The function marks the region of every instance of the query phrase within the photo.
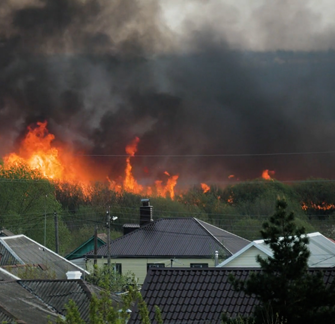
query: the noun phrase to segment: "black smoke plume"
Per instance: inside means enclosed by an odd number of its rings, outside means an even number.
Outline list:
[[[14,150],[30,124],[46,120],[57,141],[71,144],[75,151],[90,155],[91,164],[97,167],[112,178],[119,176],[124,169],[125,158],[100,156],[125,154],[125,146],[137,135],[140,139],[137,156],[132,159],[136,176],[143,182],[156,178],[166,170],[172,174],[180,174],[179,186],[187,186],[201,182],[225,183],[231,173],[241,180],[258,178],[264,169],[274,170],[277,179],[286,181],[304,179],[311,176],[317,177],[334,178],[333,163],[335,153],[304,154],[315,152],[335,152],[335,91],[335,53],[330,42],[329,49],[306,51],[253,51],[233,48],[230,41],[217,37],[219,31],[205,24],[199,29],[180,38],[164,22],[162,10],[157,1],[111,0],[61,0],[19,1],[3,0],[0,5],[0,154],[5,155]],[[270,32],[264,38],[268,44],[274,41]],[[268,14],[264,20],[267,25],[270,19]],[[333,39],[328,31],[327,40]]]

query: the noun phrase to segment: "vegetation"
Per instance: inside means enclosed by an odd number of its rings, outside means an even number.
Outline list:
[[[110,297],[110,291],[105,289],[101,290],[100,296],[93,295],[90,303],[89,324],[126,324],[130,318],[131,312],[128,311],[136,303],[141,319],[141,323],[146,324],[150,324],[149,314],[147,306],[140,293],[135,287],[129,287],[127,293],[122,295],[122,301],[121,305],[116,304],[113,305],[112,299]],[[64,318],[58,317],[57,324],[67,323],[65,324],[77,324],[86,323],[81,317],[77,305],[72,300],[65,306],[66,312]],[[158,324],[162,324],[163,323],[160,310],[157,306],[155,309],[155,319]]]
[[[80,186],[56,183],[45,180],[42,175],[23,166],[19,166],[11,169],[5,169],[0,165],[0,226],[10,230],[15,234],[22,233],[43,244],[45,239],[47,248],[55,249],[55,231],[54,212],[58,217],[60,251],[62,255],[69,253],[93,235],[96,225],[99,232],[106,232],[105,223],[106,211],[109,207],[111,215],[117,215],[119,219],[112,224],[111,233],[112,240],[122,234],[122,224],[127,223],[138,223],[139,217],[139,208],[141,196],[126,192],[117,192],[110,190],[107,183],[97,183],[93,185],[90,195],[85,194]],[[258,239],[262,224],[274,211],[275,202],[278,196],[285,196],[288,207],[296,214],[296,222],[305,227],[307,232],[319,231],[331,238],[335,238],[334,214],[335,210],[335,182],[318,179],[310,179],[305,182],[292,185],[285,184],[275,180],[256,179],[252,181],[237,183],[224,187],[213,186],[205,194],[200,186],[191,188],[186,192],[176,196],[174,200],[160,197],[150,197],[151,203],[154,207],[154,218],[171,217],[195,217],[208,222],[251,240]]]
[[[106,265],[103,267],[99,267],[95,266],[91,274],[86,277],[86,281],[94,285],[102,288],[108,291],[113,292],[121,292],[128,291],[130,287],[137,287],[137,282],[134,275],[131,273],[127,273],[126,275],[122,275],[114,271],[113,265],[110,266]]]
[[[273,253],[272,257],[263,258],[258,255],[257,260],[261,267],[261,271],[252,273],[247,281],[239,281],[232,277],[231,280],[237,290],[242,291],[249,295],[255,295],[261,304],[256,307],[254,314],[255,323],[273,322],[274,320],[289,324],[318,323],[335,323],[335,281],[329,287],[325,287],[322,271],[315,274],[308,273],[308,259],[310,254],[307,245],[309,240],[303,227],[297,226],[293,212],[287,213],[287,201],[279,199],[276,205],[276,211],[262,227],[261,235],[267,245],[269,245]]]

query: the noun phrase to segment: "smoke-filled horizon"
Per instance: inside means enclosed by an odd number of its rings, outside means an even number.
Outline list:
[[[313,7],[311,1],[259,1],[251,7],[236,6],[236,1],[189,1],[187,5],[172,1],[160,3],[152,0],[133,1],[87,0],[2,0],[0,8],[0,157],[15,150],[28,125],[46,120],[51,133],[55,134],[56,140],[72,146],[76,155],[112,155],[125,154],[125,147],[137,135],[140,139],[137,154],[142,155],[160,155],[156,157],[133,157],[132,163],[136,177],[142,182],[159,177],[164,171],[180,175],[179,183],[186,185],[202,182],[217,183],[227,181],[229,175],[242,180],[258,178],[264,169],[275,170],[274,177],[280,180],[297,180],[312,177],[335,178],[333,167],[334,154],[256,155],[272,153],[334,152],[335,134],[335,95],[333,89],[335,82],[334,24],[330,18],[330,10],[325,10],[328,1],[322,0],[319,6]],[[122,175],[126,159],[115,157],[92,157],[88,158],[92,166],[112,178]],[[242,154],[251,156],[211,157],[224,154]]]

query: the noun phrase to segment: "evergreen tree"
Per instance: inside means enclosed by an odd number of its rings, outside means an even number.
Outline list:
[[[312,274],[308,271],[308,259],[310,254],[308,248],[309,240],[303,227],[297,227],[294,220],[294,214],[286,212],[287,202],[279,199],[276,205],[276,211],[269,221],[264,223],[261,233],[265,243],[270,246],[274,256],[265,258],[258,256],[257,261],[261,267],[261,271],[252,273],[247,281],[241,282],[232,278],[235,288],[243,291],[249,295],[255,295],[260,302],[254,313],[256,323],[267,323],[267,319],[279,318],[284,323],[290,324],[311,323],[335,323],[335,282],[329,287],[325,286],[322,273]]]

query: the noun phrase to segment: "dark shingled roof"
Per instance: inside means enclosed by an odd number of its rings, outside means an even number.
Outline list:
[[[165,218],[157,220],[146,225],[111,242],[111,250],[112,256],[125,257],[202,257],[207,258],[213,256],[215,250],[222,251],[228,256],[236,252],[251,242],[229,232],[194,218]],[[107,256],[107,245],[98,248],[98,256]],[[93,250],[86,255],[94,255]]]
[[[54,274],[56,279],[66,279],[66,272],[71,271],[79,271],[82,273],[88,273],[87,271],[74,264],[47,248],[24,235],[14,235],[16,236],[2,237],[0,239],[0,252],[3,256],[0,260],[0,266],[17,265],[41,265],[41,267],[49,269],[52,274]],[[12,269],[14,273],[15,269]]]
[[[233,268],[203,268],[199,269],[181,268],[150,268],[141,291],[142,295],[148,306],[149,314],[152,323],[157,323],[154,320],[155,312],[154,308],[157,304],[161,311],[164,324],[180,323],[187,324],[219,324],[223,313],[231,317],[244,316],[249,316],[252,314],[254,307],[258,302],[253,296],[248,296],[241,292],[236,292],[228,280],[229,274],[233,274],[237,278],[241,280],[246,280],[252,271],[260,271],[259,269]],[[335,269],[327,268],[323,268],[325,284],[329,284],[335,279]],[[128,324],[140,324],[140,320],[138,312],[135,309]],[[313,272],[318,270],[309,270]]]

